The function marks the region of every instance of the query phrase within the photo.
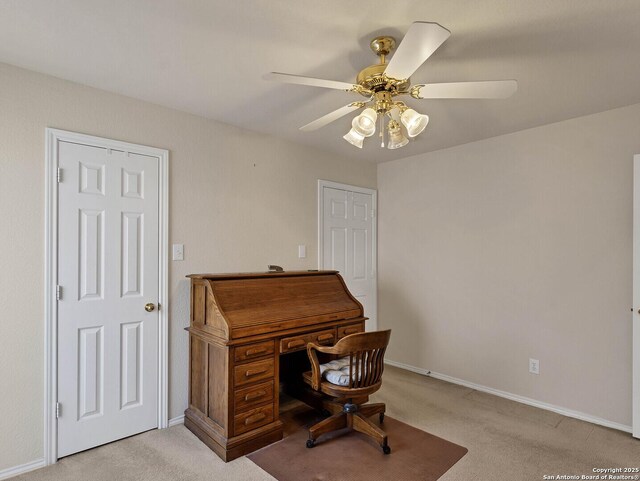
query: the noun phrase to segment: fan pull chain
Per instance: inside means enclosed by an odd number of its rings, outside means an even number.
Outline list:
[[[380,127],[379,127],[381,142],[381,147],[383,148],[385,147],[384,138],[384,115],[380,115]]]

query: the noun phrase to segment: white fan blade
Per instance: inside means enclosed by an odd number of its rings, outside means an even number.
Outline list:
[[[498,81],[479,81],[424,84],[418,84],[411,87],[411,94],[414,98],[421,99],[500,99],[509,97],[515,93],[517,89],[517,80],[500,80]]]
[[[356,88],[355,84],[331,80],[327,80],[276,72],[272,72],[264,75],[263,78],[266,80],[278,81],[280,82],[327,88],[342,90],[350,90]]]
[[[344,106],[317,119],[310,123],[300,127],[300,130],[307,132],[316,130],[344,116],[357,109],[362,108],[362,103],[355,102],[348,105]]]
[[[387,66],[385,73],[388,77],[396,79],[407,79],[422,65],[451,34],[448,30],[436,23],[426,22],[414,22],[410,27]]]

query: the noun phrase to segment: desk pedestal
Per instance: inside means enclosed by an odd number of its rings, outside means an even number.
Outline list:
[[[188,409],[185,412],[185,426],[191,431],[223,460],[227,462],[252,452],[282,439],[283,435],[282,423],[278,420],[270,424],[254,430],[246,434],[229,438],[225,438],[209,425],[199,412]]]

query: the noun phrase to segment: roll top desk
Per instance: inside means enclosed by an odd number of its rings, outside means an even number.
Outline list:
[[[283,363],[307,362],[302,353],[309,342],[331,345],[348,334],[364,331],[364,315],[362,305],[351,295],[338,271],[303,271],[299,272],[230,274],[193,274],[186,277],[191,278],[189,344],[189,405],[185,413],[185,425],[226,462],[282,439],[283,427],[279,417],[279,393]],[[292,356],[280,356],[298,352]]]

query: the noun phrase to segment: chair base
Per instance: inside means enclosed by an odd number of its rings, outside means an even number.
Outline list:
[[[309,438],[306,443],[307,448],[311,448],[315,446],[317,439],[322,435],[334,431],[346,428],[362,433],[372,438],[379,444],[382,449],[384,454],[388,454],[392,451],[388,445],[387,434],[368,418],[378,413],[380,422],[384,421],[385,403],[375,403],[363,405],[354,404],[349,402],[342,404],[335,402],[324,402],[324,408],[332,415],[309,428]]]

